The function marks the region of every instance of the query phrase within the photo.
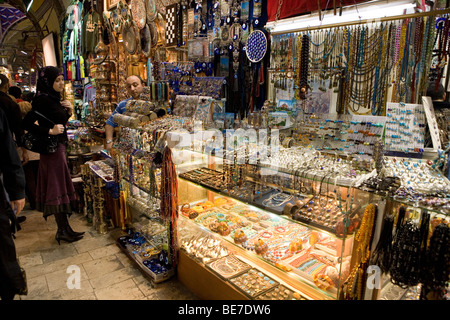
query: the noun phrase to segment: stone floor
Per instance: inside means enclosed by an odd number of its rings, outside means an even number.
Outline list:
[[[55,239],[56,225],[53,215],[46,222],[39,211],[24,210],[21,214],[27,217],[26,221],[21,225],[22,229],[16,235],[16,248],[20,263],[26,272],[29,292],[27,296],[16,296],[16,300],[20,299],[25,300],[197,300],[195,296],[174,277],[166,281],[152,285],[152,283],[118,247],[110,233],[102,235],[95,231],[82,214],[73,214],[69,220],[73,230],[86,232],[82,240],[72,243],[61,242],[60,246]],[[79,271],[80,277],[79,288],[73,288],[75,282],[68,279],[75,274],[73,270]]]

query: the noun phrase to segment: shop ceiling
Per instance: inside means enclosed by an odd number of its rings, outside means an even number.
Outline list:
[[[41,67],[43,62],[42,51],[42,39],[51,32],[58,33],[60,28],[59,17],[64,16],[65,9],[71,0],[34,0],[28,12],[26,6],[27,1],[17,0],[0,0],[0,18],[1,22],[0,37],[0,64],[10,66],[12,72],[16,72],[20,68],[26,71],[30,69],[32,59],[36,59],[36,66]]]

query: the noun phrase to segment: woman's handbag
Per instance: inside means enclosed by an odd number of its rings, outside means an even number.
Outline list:
[[[23,145],[25,149],[41,154],[51,154],[56,152],[58,145],[57,135],[41,134],[28,132],[23,135]],[[54,125],[54,123],[39,112],[33,110],[29,112],[33,112],[40,117],[46,120]]]

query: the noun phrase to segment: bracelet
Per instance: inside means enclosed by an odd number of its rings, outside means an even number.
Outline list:
[[[113,141],[111,138],[110,140],[106,140],[106,144],[112,143]]]

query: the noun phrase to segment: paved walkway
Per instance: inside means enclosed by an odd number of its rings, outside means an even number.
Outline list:
[[[164,282],[156,284],[152,287],[151,283],[127,256],[120,250],[111,234],[100,235],[86,220],[82,214],[73,214],[69,219],[72,228],[76,231],[86,231],[84,238],[74,243],[61,242],[60,246],[55,239],[56,225],[53,216],[44,221],[41,212],[28,210],[20,214],[28,217],[22,225],[22,230],[16,234],[16,248],[20,263],[26,271],[29,291],[27,296],[16,296],[16,299],[29,300],[188,300],[198,299],[174,277]],[[79,270],[80,278],[80,288],[68,288],[67,282],[72,273],[67,273],[68,269]],[[68,282],[74,284],[73,280]]]

